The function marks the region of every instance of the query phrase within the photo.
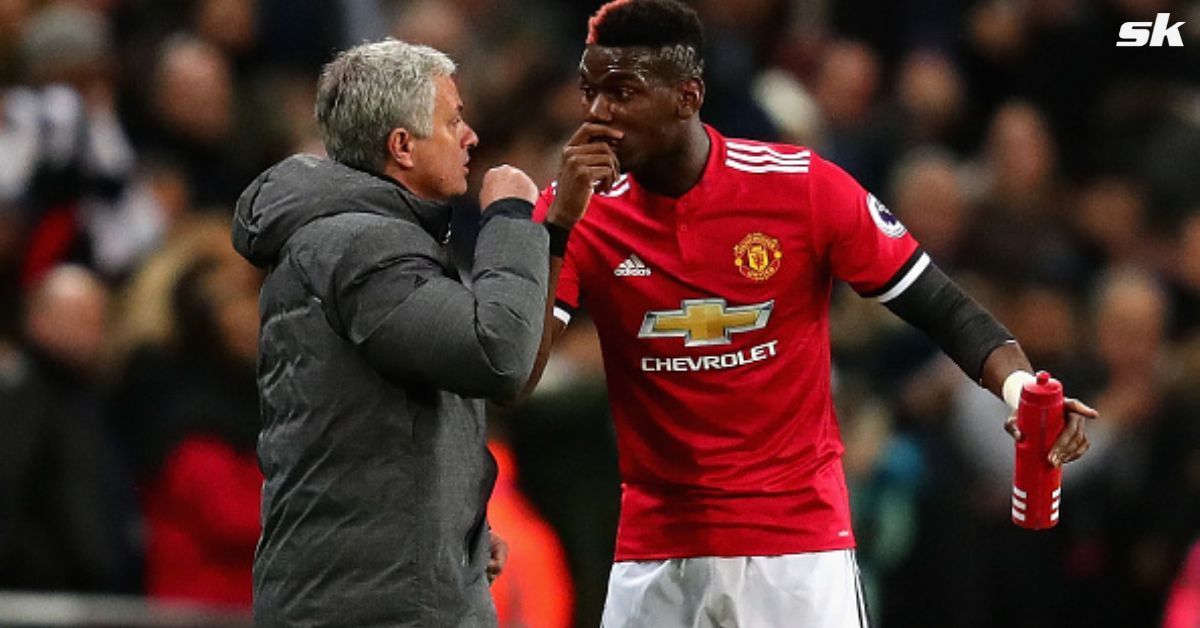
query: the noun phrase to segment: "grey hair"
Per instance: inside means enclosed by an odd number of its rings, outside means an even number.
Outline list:
[[[326,151],[332,159],[350,166],[381,173],[388,159],[387,138],[394,128],[405,128],[417,137],[428,137],[432,132],[436,77],[453,75],[457,67],[446,54],[430,47],[411,44],[390,38],[379,42],[363,44],[344,51],[324,67],[319,80],[316,102],[316,117],[321,130]]]

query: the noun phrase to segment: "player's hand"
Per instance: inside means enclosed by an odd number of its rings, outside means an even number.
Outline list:
[[[547,212],[547,222],[570,228],[582,218],[593,193],[607,191],[620,175],[619,164],[610,144],[623,138],[623,133],[609,127],[594,123],[583,123],[564,147],[554,200]]]
[[[1052,447],[1048,457],[1048,462],[1055,467],[1060,467],[1081,457],[1090,447],[1084,428],[1085,420],[1094,420],[1099,416],[1097,411],[1076,399],[1066,397],[1064,404],[1065,424],[1062,432]],[[1005,423],[1005,430],[1019,443],[1024,437],[1017,427],[1017,419],[1015,411]]]
[[[538,190],[536,185],[529,176],[520,169],[507,165],[501,165],[490,169],[484,176],[479,196],[480,206],[486,210],[493,202],[506,198],[519,198],[532,203],[536,202]]]
[[[509,549],[507,542],[493,531],[489,531],[490,539],[490,558],[486,568],[486,572],[489,585],[500,575],[507,560]]]

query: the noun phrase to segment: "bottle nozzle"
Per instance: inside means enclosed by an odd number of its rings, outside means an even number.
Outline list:
[[[1036,383],[1039,385],[1045,385],[1049,383],[1051,376],[1048,372],[1044,371],[1038,371],[1036,374]]]

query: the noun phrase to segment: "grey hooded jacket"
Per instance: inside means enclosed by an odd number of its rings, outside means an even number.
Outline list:
[[[532,206],[521,199],[503,199],[484,211],[470,288],[460,282],[444,245],[450,217],[448,206],[421,201],[396,182],[313,156],[293,156],[262,173],[239,198],[233,224],[233,245],[243,257],[269,271],[261,292],[258,381],[263,423],[257,451],[265,478],[262,501],[263,530],[254,563],[254,608],[257,626],[487,626],[496,623],[484,569],[490,553],[485,515],[496,466],[485,446],[484,400],[515,395],[530,374],[542,331],[548,267],[546,231],[528,219]]]

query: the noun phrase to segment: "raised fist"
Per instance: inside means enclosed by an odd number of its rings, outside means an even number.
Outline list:
[[[520,169],[507,165],[501,165],[491,169],[485,174],[479,196],[480,206],[485,209],[495,201],[506,198],[519,198],[534,204],[538,195],[537,187],[530,177]]]

